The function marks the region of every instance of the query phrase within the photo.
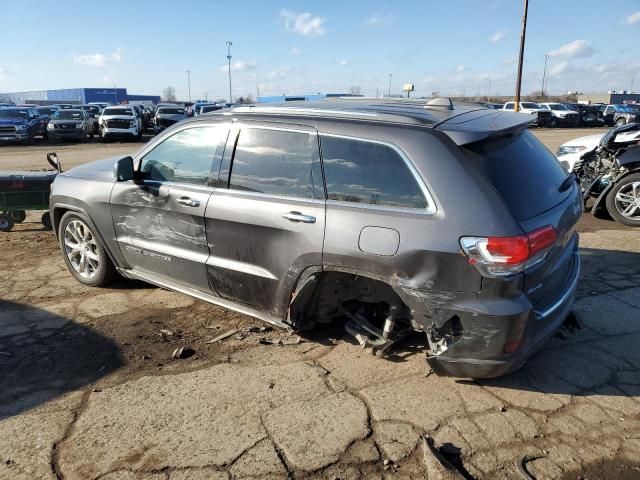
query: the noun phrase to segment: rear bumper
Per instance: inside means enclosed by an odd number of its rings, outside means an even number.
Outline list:
[[[429,364],[437,375],[473,378],[488,378],[501,376],[518,369],[551,338],[571,311],[575,298],[580,270],[580,257],[576,250],[574,264],[570,277],[558,297],[543,309],[537,310],[529,303],[525,310],[507,315],[474,315],[472,322],[474,326],[473,331],[465,331],[463,335],[467,341],[454,344],[439,355],[426,358]],[[513,340],[513,336],[508,332],[521,331],[518,348],[512,353],[493,355],[489,352],[505,352],[508,346]]]

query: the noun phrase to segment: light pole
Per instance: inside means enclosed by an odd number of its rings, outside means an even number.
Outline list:
[[[549,56],[548,54],[544,54],[545,58],[543,73],[542,82],[541,94],[542,100],[544,100],[545,92],[544,94],[545,88],[545,81],[546,73],[547,63]]]
[[[188,87],[188,94],[189,102],[191,102],[191,98],[190,81],[190,75],[191,71],[190,70],[186,70],[187,75]]]
[[[391,86],[392,78],[392,74],[389,74],[389,84],[388,95],[390,98],[391,94]]]
[[[520,109],[520,103],[521,87],[522,77],[523,61],[525,44],[526,32],[526,28],[528,8],[528,0],[524,0],[524,11],[522,19],[522,28],[520,42],[520,46],[518,68],[517,80],[516,89],[515,108],[515,112],[518,112]]]
[[[229,103],[233,103],[232,96],[232,90],[231,71],[231,59],[232,57],[230,51],[230,47],[232,46],[232,42],[231,41],[227,41],[226,43],[227,49],[228,69],[229,87]]]

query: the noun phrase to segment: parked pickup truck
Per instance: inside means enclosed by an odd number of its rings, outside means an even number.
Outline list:
[[[524,101],[519,104],[519,112],[523,114],[528,114],[533,115],[535,119],[534,123],[541,127],[546,127],[552,122],[552,116],[551,112],[543,108],[535,102]],[[515,102],[506,102],[502,108],[504,110],[509,110],[511,111],[515,110]]]
[[[14,141],[31,144],[36,136],[43,137],[46,133],[46,125],[48,121],[48,117],[41,117],[35,108],[25,107],[10,107],[6,108],[0,108],[0,142]]]

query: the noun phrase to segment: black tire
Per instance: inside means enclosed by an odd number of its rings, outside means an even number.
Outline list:
[[[552,119],[549,124],[550,129],[551,128],[555,128],[558,127],[558,123],[556,119]]]
[[[9,215],[14,223],[23,223],[26,218],[26,213],[25,211],[21,211],[15,210],[17,211],[10,211]]]
[[[42,214],[41,218],[41,222],[47,231],[52,229],[52,225],[51,221],[50,212],[47,211]]]
[[[89,286],[99,287],[103,287],[108,285],[118,278],[118,274],[112,262],[98,237],[95,235],[94,228],[89,220],[79,213],[73,212],[66,212],[60,221],[58,233],[59,243],[65,264],[70,272],[79,282]],[[82,225],[89,235],[83,238],[89,238],[92,246],[86,251],[92,253],[97,259],[97,267],[91,264],[93,270],[87,274],[82,274],[78,267],[71,260],[67,250],[67,239],[73,240],[73,237],[67,234],[67,227],[73,223],[71,230],[78,231],[75,227]]]
[[[626,124],[626,122],[625,118],[618,118],[615,123],[616,126],[622,126]]]
[[[610,215],[617,221],[625,225],[636,227],[640,227],[640,204],[636,203],[635,211],[631,210],[631,216],[626,216],[620,210],[632,205],[632,201],[620,201],[617,195],[623,191],[623,194],[630,198],[633,197],[633,184],[636,183],[636,192],[635,197],[640,203],[640,173],[634,173],[622,178],[612,189],[607,195],[606,200],[606,208]],[[626,192],[631,188],[631,193]]]
[[[0,232],[7,232],[11,231],[14,225],[14,223],[9,214],[3,214],[5,213],[1,214],[0,215]]]

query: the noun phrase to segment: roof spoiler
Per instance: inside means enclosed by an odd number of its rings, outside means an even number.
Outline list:
[[[441,131],[447,135],[459,146],[497,137],[506,136],[523,130],[533,123],[536,119],[534,115],[506,112],[488,109],[481,109],[467,112],[456,115],[435,125],[434,129]]]

